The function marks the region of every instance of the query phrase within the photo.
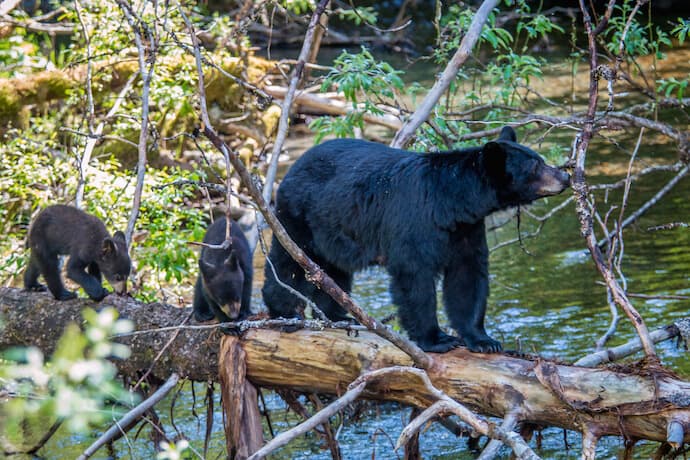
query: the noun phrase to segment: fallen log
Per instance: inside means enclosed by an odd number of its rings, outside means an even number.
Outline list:
[[[503,417],[509,414],[520,422],[559,427],[584,433],[590,443],[602,436],[611,435],[673,443],[674,447],[690,441],[690,384],[657,365],[616,367],[611,369],[570,366],[539,359],[524,359],[501,354],[481,354],[458,349],[444,354],[430,354],[434,362],[427,374],[434,387],[450,397],[482,414]],[[51,352],[64,326],[71,321],[80,322],[80,310],[85,307],[113,305],[125,317],[135,322],[137,331],[149,331],[120,339],[132,347],[132,358],[116,363],[121,373],[134,375],[149,367],[160,352],[169,344],[150,371],[162,379],[175,372],[192,380],[218,380],[218,335],[191,321],[181,329],[173,328],[188,321],[190,311],[161,304],[145,304],[111,295],[98,305],[84,298],[60,303],[45,293],[30,293],[11,288],[0,288],[0,313],[5,321],[0,335],[0,349],[15,345],[35,345],[47,353]],[[249,329],[240,340],[246,366],[246,377],[252,384],[262,387],[342,395],[350,384],[366,372],[396,366],[411,366],[412,360],[393,345],[368,331],[322,330],[302,330],[292,333],[263,329]],[[361,395],[365,398],[398,402],[428,408],[437,398],[419,378],[411,378],[407,372],[387,372],[384,377],[371,381]],[[230,357],[219,356],[227,366],[236,365]]]
[[[0,288],[0,316],[3,320],[3,326],[0,330],[0,350],[15,346],[36,346],[48,357],[52,354],[65,327],[70,323],[82,324],[81,310],[85,308],[99,309],[110,306],[118,310],[121,318],[127,318],[134,322],[137,334],[125,336],[117,340],[131,347],[131,356],[126,360],[114,360],[120,374],[136,380],[150,368],[150,376],[165,382],[173,372],[183,378],[195,381],[218,381],[218,355],[220,334],[214,328],[196,329],[192,327],[203,327],[190,318],[191,308],[177,308],[161,303],[144,304],[128,297],[110,295],[98,303],[83,298],[66,301],[56,301],[49,293],[28,292],[14,288]],[[188,328],[178,328],[185,323]]]
[[[314,94],[306,92],[298,92],[295,96],[295,112],[317,115],[329,115],[336,116],[345,115],[353,111],[353,107],[352,103],[319,94]],[[387,108],[395,113],[386,113],[378,115],[366,113],[362,116],[365,122],[384,126],[393,130],[398,130],[402,126],[402,122],[398,116],[400,111],[392,108]],[[265,92],[275,98],[283,99],[288,90],[283,87],[272,85],[268,85],[263,88]]]

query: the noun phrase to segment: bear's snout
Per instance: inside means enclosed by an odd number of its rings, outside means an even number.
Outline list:
[[[232,301],[227,303],[220,306],[220,309],[232,320],[238,319],[241,305],[240,301]]]
[[[564,191],[570,184],[570,175],[566,172],[553,167],[545,167],[542,175],[542,179],[540,182],[538,192],[541,197],[556,195]]]

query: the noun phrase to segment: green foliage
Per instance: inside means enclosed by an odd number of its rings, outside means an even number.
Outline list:
[[[338,119],[318,119],[310,124],[310,128],[316,132],[316,143],[329,134],[339,137],[353,137],[355,128],[363,128],[363,114],[381,115],[383,111],[377,107],[377,103],[396,98],[396,93],[403,90],[402,71],[396,70],[387,62],[376,60],[368,49],[362,47],[360,53],[354,54],[344,51],[335,59],[333,68],[326,76],[321,86],[321,90],[325,91],[334,86],[345,95],[346,100],[352,104],[352,110],[346,115]]]
[[[288,10],[298,15],[303,14],[313,9],[313,3],[308,0],[281,0],[281,5]]]
[[[679,80],[674,77],[671,77],[667,79],[661,79],[657,81],[658,85],[658,90],[662,93],[667,97],[670,97],[672,93],[680,100],[683,99],[685,92],[689,82],[687,78],[685,79]]]
[[[450,6],[448,13],[444,15],[442,21],[443,31],[438,40],[438,47],[435,49],[434,54],[436,61],[441,64],[445,64],[460,45],[462,39],[468,31],[474,15],[474,10],[455,4]],[[489,44],[494,51],[504,50],[508,50],[513,41],[513,36],[508,30],[496,26],[496,15],[494,11],[489,15],[480,35],[479,44]]]
[[[681,45],[683,45],[686,38],[690,37],[690,19],[677,18],[678,24],[671,30],[671,34],[676,37]]]
[[[131,331],[133,326],[129,320],[118,319],[118,312],[113,308],[105,308],[99,312],[89,309],[84,310],[84,333],[74,323],[66,328],[50,361],[45,362],[42,352],[34,347],[8,349],[4,352],[0,365],[0,376],[4,380],[6,389],[10,389],[16,396],[4,404],[5,432],[9,439],[20,436],[28,419],[47,421],[63,420],[70,432],[85,432],[92,426],[112,418],[117,404],[131,405],[136,402],[136,396],[124,390],[116,377],[117,369],[107,358],[126,359],[129,355],[129,348],[109,340],[114,335]]]
[[[636,15],[632,15],[636,1],[625,0],[622,5],[617,5],[613,8],[617,13],[612,16],[607,27],[605,47],[612,54],[618,54],[621,46],[621,41],[625,36],[625,41],[623,45],[623,51],[628,58],[638,56],[654,54],[658,60],[664,57],[660,50],[662,45],[668,46],[672,45],[668,34],[659,27],[653,27],[651,23],[647,25],[640,22],[639,18],[642,14],[642,10],[638,10]]]
[[[360,25],[364,23],[373,25],[376,24],[378,15],[377,11],[372,7],[360,6],[355,7],[357,8],[349,9],[338,8],[334,11],[340,19],[351,21],[356,25]]]

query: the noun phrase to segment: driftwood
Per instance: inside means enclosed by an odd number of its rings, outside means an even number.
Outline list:
[[[509,416],[518,421],[579,431],[594,441],[605,434],[680,444],[690,441],[690,384],[655,365],[644,367],[630,366],[616,370],[569,366],[538,359],[523,359],[500,354],[480,354],[458,349],[445,354],[430,354],[433,364],[426,372],[433,386],[449,397],[483,414],[502,417]],[[81,308],[113,305],[125,317],[135,322],[137,331],[170,328],[123,337],[121,341],[132,346],[132,357],[116,363],[122,375],[136,376],[151,366],[157,355],[161,355],[150,372],[163,381],[174,372],[193,381],[218,381],[219,335],[214,329],[198,325],[189,318],[190,310],[157,303],[145,304],[112,295],[98,305],[84,298],[60,303],[45,293],[30,293],[11,288],[0,288],[0,312],[6,325],[0,333],[0,349],[16,345],[34,345],[51,354],[65,325],[71,321],[79,323]],[[412,365],[411,358],[383,339],[367,331],[321,330],[303,330],[292,333],[263,329],[250,329],[238,340],[230,338],[223,340],[222,360],[226,391],[233,391],[234,382],[271,388],[341,395],[363,374],[378,369]],[[392,401],[426,408],[438,399],[419,378],[410,377],[410,372],[386,372],[384,378],[372,379],[362,393],[364,398]],[[245,404],[241,412],[249,424],[256,423],[258,414]],[[230,426],[225,430],[235,432],[234,436],[251,436],[235,426]],[[261,441],[251,437],[243,443],[256,447]],[[226,396],[230,401],[252,392],[247,388],[240,395]],[[186,328],[174,329],[184,323]]]

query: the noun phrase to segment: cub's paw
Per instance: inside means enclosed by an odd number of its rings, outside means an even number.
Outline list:
[[[54,297],[58,300],[63,301],[74,299],[78,298],[76,292],[69,291],[67,290],[63,290],[59,295]]]
[[[110,293],[111,292],[104,288],[103,287],[102,291],[93,295],[89,294],[89,297],[93,300],[99,302],[105,298],[106,296],[110,294]]]
[[[198,322],[204,322],[212,320],[216,318],[213,312],[208,312],[202,313],[195,310],[194,313],[194,319]]]
[[[465,346],[472,352],[489,353],[497,353],[502,351],[502,347],[501,343],[493,339],[488,336],[483,336],[485,337],[471,338],[464,337]]]
[[[37,284],[25,288],[26,291],[35,292],[43,292],[47,291],[47,287],[43,284],[37,283]]]

